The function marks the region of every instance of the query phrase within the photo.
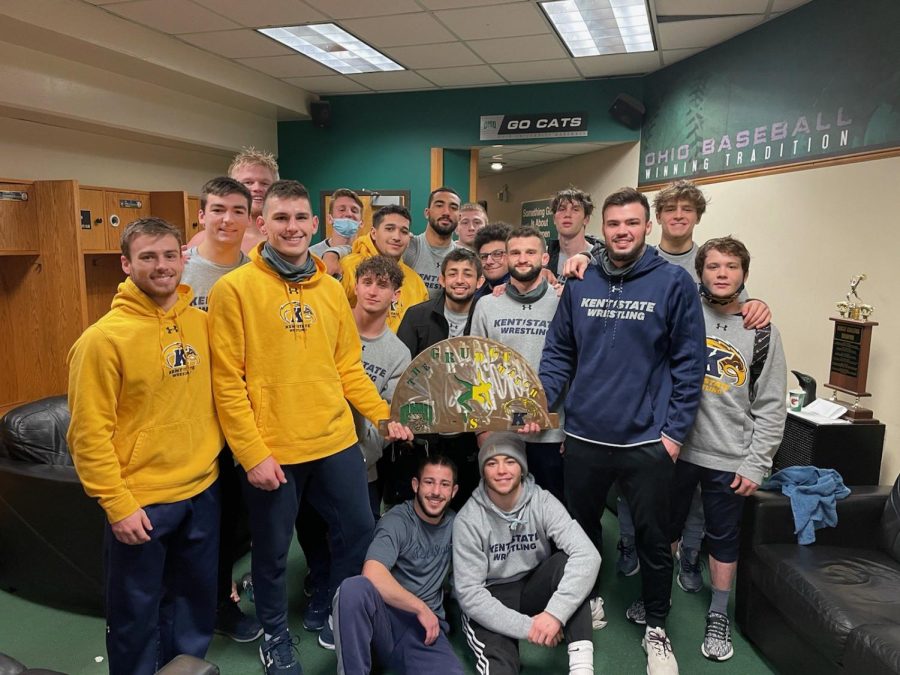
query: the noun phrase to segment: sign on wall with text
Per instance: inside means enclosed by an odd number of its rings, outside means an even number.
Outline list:
[[[522,202],[521,215],[521,224],[525,226],[531,226],[535,227],[539,230],[546,241],[554,240],[558,238],[551,208],[552,199],[535,200]]]
[[[566,113],[512,114],[480,116],[480,140],[517,140],[551,138],[582,137],[588,136],[588,114],[584,112]]]
[[[900,4],[893,0],[869,0],[864,9],[854,3],[810,3],[759,28],[648,77],[644,95],[647,112],[642,129],[639,187],[649,186],[683,178],[691,179],[734,174],[784,166],[900,149],[900,41],[885,38],[885,25],[900,25]]]

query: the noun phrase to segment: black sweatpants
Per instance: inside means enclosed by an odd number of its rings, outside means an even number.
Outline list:
[[[542,562],[527,576],[515,582],[491,585],[486,589],[506,606],[529,616],[533,616],[543,612],[562,579],[568,556],[562,552],[557,552]],[[463,626],[467,641],[475,656],[477,672],[495,675],[518,675],[520,670],[519,643],[517,639],[490,631],[463,614]],[[592,640],[592,626],[589,600],[585,599],[563,628],[566,644],[584,640]]]
[[[616,481],[622,495],[629,505],[635,526],[637,549],[642,575],[642,592],[648,627],[664,627],[670,604],[673,564],[670,546],[670,497],[675,465],[661,442],[623,448],[590,443],[568,435],[564,460],[564,482],[568,508],[574,519],[580,524],[597,549],[602,551],[602,532],[601,519],[610,487]]]

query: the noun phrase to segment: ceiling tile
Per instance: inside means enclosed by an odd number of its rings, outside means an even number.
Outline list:
[[[506,63],[565,58],[568,54],[555,34],[546,34],[523,37],[517,37],[470,41],[467,45],[472,49],[488,63]]]
[[[770,0],[729,0],[725,3],[720,0],[655,0],[656,16],[677,16],[700,15],[712,16],[740,14],[765,14]]]
[[[505,84],[505,81],[489,66],[482,65],[478,66],[418,70],[419,74],[438,85],[442,87],[475,86],[489,84]]]
[[[484,63],[461,42],[448,43],[397,47],[386,49],[385,53],[392,59],[410,69],[435,68],[475,65]]]
[[[651,72],[660,68],[659,52],[642,52],[629,54],[613,54],[609,55],[585,57],[574,59],[575,67],[586,77],[596,77],[637,74]]]
[[[180,39],[193,45],[228,58],[243,58],[288,55],[293,55],[293,51],[275,41],[265,37],[250,29],[186,34],[178,36]]]
[[[705,50],[702,48],[691,48],[689,49],[685,49],[665,50],[661,52],[664,67],[694,55]]]
[[[811,0],[774,0],[772,8],[772,13],[788,11],[796,8],[810,1]]]
[[[436,11],[434,15],[445,25],[463,40],[489,39],[542,34],[552,34],[552,30],[539,9],[530,3],[514,3],[508,4],[463,9]]]
[[[763,16],[742,16],[722,18],[681,21],[657,24],[658,47],[662,49],[680,49],[712,46],[750,29],[763,22]]]
[[[347,30],[375,47],[387,47],[451,42],[457,39],[452,34],[430,15],[423,12],[416,14],[394,15],[387,17],[379,17],[342,21],[341,25]]]
[[[250,67],[275,77],[281,78],[326,75],[334,75],[336,72],[304,56],[298,54],[296,55],[240,59],[238,61]]]
[[[311,8],[299,0],[254,0],[250,3],[246,0],[195,0],[193,1],[247,27],[258,27],[291,25],[326,20],[325,16]]]
[[[122,17],[162,32],[170,34],[192,33],[240,28],[237,24],[188,0],[137,0],[139,1],[104,6],[105,9]]]
[[[358,0],[306,0],[307,3],[328,16],[335,19],[341,19],[380,16],[385,15],[418,12],[422,12],[422,7],[413,0],[383,0],[362,2]]]
[[[579,76],[578,72],[568,59],[561,60],[543,61],[523,63],[498,64],[493,66],[502,76],[511,82],[522,82],[569,79],[578,80]]]
[[[496,4],[510,4],[511,0],[419,0],[420,4],[431,10],[460,8],[482,6]]]
[[[348,78],[341,75],[332,75],[330,76],[285,78],[284,81],[288,83],[313,93],[321,95],[365,92],[369,91],[366,87]]]
[[[433,84],[411,71],[395,71],[391,72],[367,73],[349,76],[354,80],[375,91],[383,91],[421,89],[435,88]]]

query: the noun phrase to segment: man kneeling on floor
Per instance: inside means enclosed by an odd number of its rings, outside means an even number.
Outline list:
[[[448,626],[443,606],[443,583],[449,568],[454,514],[449,505],[457,490],[456,467],[450,459],[440,455],[432,455],[422,459],[412,483],[415,498],[394,507],[379,520],[373,540],[367,552],[362,575],[344,579],[335,597],[333,608],[335,641],[338,658],[337,672],[341,675],[368,674],[372,666],[372,646],[382,664],[401,674],[435,673],[461,675],[463,670],[447,639]]]
[[[600,568],[600,555],[580,526],[572,519],[557,499],[537,485],[528,473],[524,439],[516,433],[500,432],[488,435],[478,454],[483,480],[455,519],[453,535],[454,583],[463,618],[463,627],[469,645],[476,657],[476,671],[493,675],[518,675],[520,667],[518,641],[523,638],[538,646],[553,647],[563,640],[568,644],[570,675],[594,673],[591,610],[587,599]],[[551,542],[560,550],[552,554]]]

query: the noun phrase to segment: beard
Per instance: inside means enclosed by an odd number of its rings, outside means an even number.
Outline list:
[[[530,283],[539,277],[543,267],[532,265],[527,271],[522,271],[513,266],[509,266],[509,273],[512,278],[523,283]]]
[[[457,222],[451,221],[447,224],[442,223],[435,219],[429,218],[428,221],[431,228],[441,236],[448,236],[457,230]]]
[[[421,510],[430,517],[437,518],[443,517],[450,505],[450,501],[449,499],[444,502],[438,513],[432,513],[430,505],[421,493],[421,490],[415,493],[415,498]]]

